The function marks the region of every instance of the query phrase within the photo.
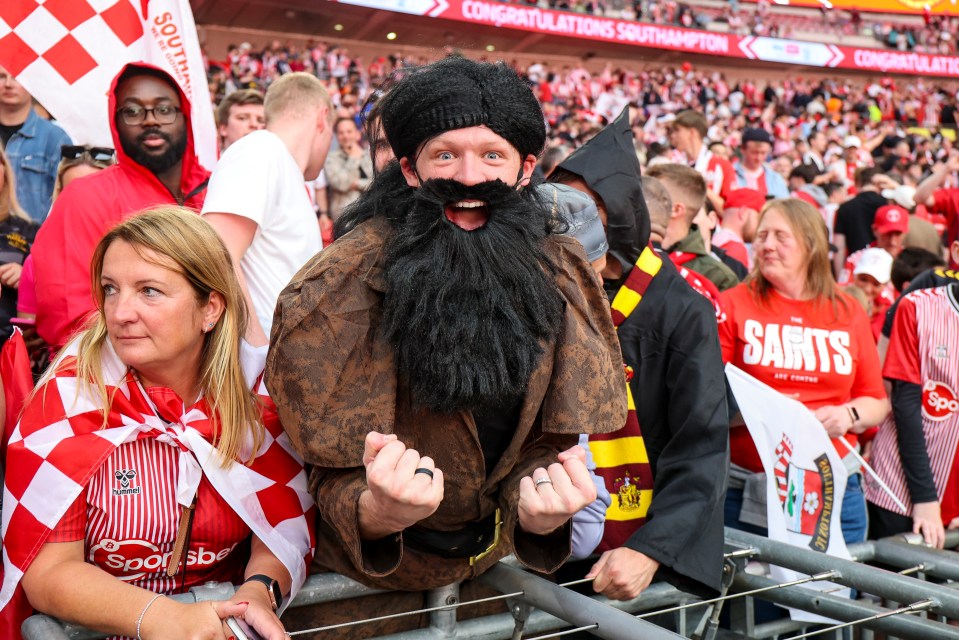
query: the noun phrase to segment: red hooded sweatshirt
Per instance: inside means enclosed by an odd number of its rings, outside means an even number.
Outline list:
[[[132,160],[122,149],[114,119],[118,80],[129,67],[155,69],[168,76],[165,72],[145,63],[132,63],[125,66],[114,79],[109,94],[110,125],[118,164],[86,177],[72,181],[56,200],[38,233],[31,251],[34,263],[38,303],[36,324],[39,335],[50,345],[58,348],[64,345],[82,325],[95,306],[91,288],[90,263],[97,243],[112,227],[138,212],[159,205],[182,205],[199,212],[202,207],[210,174],[200,164],[195,153],[189,99],[178,86],[183,115],[186,119],[187,146],[182,161],[181,192],[187,197],[180,203],[152,172]],[[172,85],[179,86],[171,77]]]

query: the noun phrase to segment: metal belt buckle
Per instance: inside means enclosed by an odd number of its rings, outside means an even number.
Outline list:
[[[469,565],[472,567],[479,561],[485,557],[493,551],[500,541],[502,520],[500,508],[496,508],[495,517],[494,537],[492,542],[482,553],[469,557]]]

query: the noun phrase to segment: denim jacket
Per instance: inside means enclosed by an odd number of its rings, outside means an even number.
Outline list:
[[[51,206],[51,198],[55,183],[57,170],[61,155],[61,145],[71,145],[71,139],[60,127],[40,117],[32,109],[21,129],[12,136],[6,146],[5,151],[12,165],[17,182],[17,196],[21,206],[33,220],[39,223],[45,219]]]
[[[765,176],[767,191],[767,195],[776,198],[789,198],[790,192],[786,180],[768,165],[764,162],[763,167]],[[739,188],[744,188],[748,185],[745,175],[744,165],[741,162],[736,165],[736,175]]]

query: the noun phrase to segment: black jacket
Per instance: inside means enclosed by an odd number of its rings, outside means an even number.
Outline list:
[[[705,298],[690,288],[667,259],[653,280],[638,307],[617,330],[626,364],[635,368],[631,386],[654,477],[654,495],[647,522],[624,545],[655,559],[663,566],[660,577],[686,590],[704,592],[703,585],[713,590],[720,590],[723,561],[723,508],[729,459],[728,426],[725,378],[714,311]]]
[[[875,238],[872,227],[876,211],[889,202],[879,193],[871,191],[866,191],[858,194],[853,198],[844,203],[838,208],[834,225],[834,233],[845,236],[846,250],[848,255],[868,246]]]

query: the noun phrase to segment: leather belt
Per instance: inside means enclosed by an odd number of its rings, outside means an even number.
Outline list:
[[[468,558],[470,567],[494,550],[499,543],[501,536],[502,519],[500,508],[483,520],[470,523],[462,529],[451,531],[439,531],[413,526],[403,531],[404,544],[418,551],[450,559]]]

